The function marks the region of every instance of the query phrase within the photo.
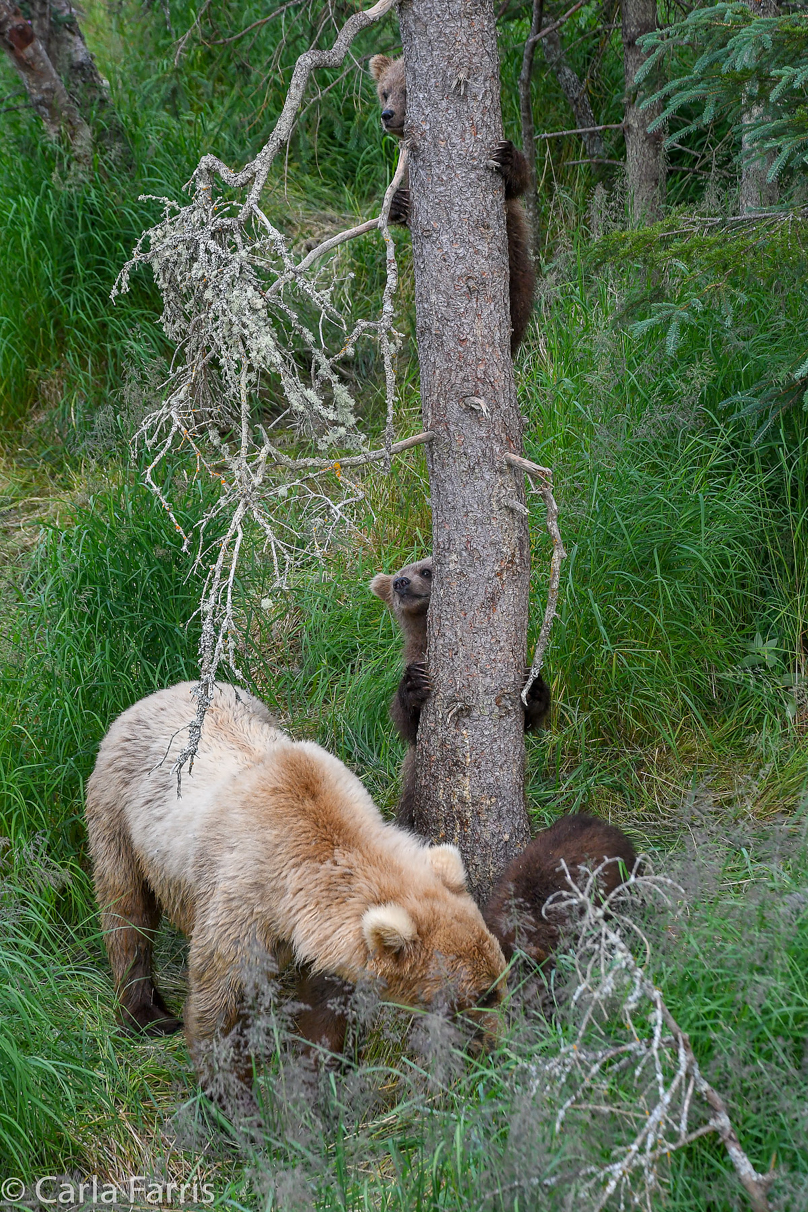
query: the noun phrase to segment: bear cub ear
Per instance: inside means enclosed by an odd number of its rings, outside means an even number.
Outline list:
[[[392,604],[392,585],[393,579],[392,575],[379,573],[375,575],[371,582],[369,587],[372,593],[390,605]]]
[[[449,890],[458,894],[467,892],[466,873],[463,862],[457,847],[451,844],[440,844],[428,848],[427,855],[436,875]]]
[[[372,955],[387,952],[398,953],[417,938],[417,927],[405,907],[392,903],[384,905],[370,907],[365,913],[362,919],[362,928],[366,943]]]
[[[382,54],[376,54],[369,60],[369,69],[374,79],[378,81],[393,61],[389,56]]]

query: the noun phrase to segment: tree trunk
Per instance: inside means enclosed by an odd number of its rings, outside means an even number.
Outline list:
[[[767,175],[775,156],[774,152],[759,154],[753,157],[749,157],[750,145],[745,128],[742,133],[742,146],[741,175],[739,197],[739,210],[741,214],[753,213],[767,207],[777,205],[779,194],[777,182],[767,182]],[[755,104],[753,94],[747,89],[744,100],[743,127],[747,127],[761,120],[764,115],[764,105]],[[775,0],[746,0],[747,6],[756,17],[773,17],[778,15],[779,10]]]
[[[532,102],[532,78],[536,46],[535,38],[540,30],[543,16],[544,0],[533,0],[531,27],[524,47],[522,63],[518,82],[520,107],[522,149],[528,163],[530,174],[530,185],[523,198],[523,202],[531,234],[533,260],[538,265],[541,244],[540,240],[537,195],[537,161]]]
[[[521,425],[511,361],[506,237],[503,183],[486,164],[502,135],[498,55],[492,0],[404,0],[399,11],[407,81],[407,129],[410,151],[411,228],[424,427],[436,433],[428,453],[433,522],[434,581],[428,617],[428,659],[433,689],[420,718],[416,759],[415,827],[423,835],[460,846],[474,897],[482,899],[507,860],[529,840],[524,795],[523,712],[519,696],[524,674],[529,582],[529,549],[523,478],[503,463],[502,452],[521,450]]]
[[[35,31],[16,6],[8,0],[0,0],[0,41],[16,71],[22,79],[34,108],[42,120],[49,136],[55,140],[63,129],[68,136],[75,159],[80,163],[88,163],[92,150],[92,138],[91,131],[68,92]]]
[[[585,86],[567,60],[563,48],[560,33],[557,29],[543,38],[541,42],[546,60],[554,72],[561,88],[572,110],[576,129],[587,129],[588,133],[581,135],[587,155],[590,159],[602,159],[606,153],[600,132],[588,129],[598,125],[593,113]]]
[[[86,43],[70,0],[50,0],[50,33],[48,53],[55,67],[80,110],[86,115],[97,105],[106,106],[110,102],[109,84],[99,71]]]
[[[624,53],[626,173],[630,207],[634,225],[656,221],[660,216],[665,194],[664,134],[661,130],[649,135],[648,126],[661,112],[661,104],[642,109],[636,104],[635,77],[647,57],[636,43],[639,37],[657,28],[657,0],[621,0],[622,37]]]

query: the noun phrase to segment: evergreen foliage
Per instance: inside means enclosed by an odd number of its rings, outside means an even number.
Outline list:
[[[728,120],[739,135],[743,131],[750,160],[770,151],[775,154],[767,175],[770,181],[790,175],[795,184],[802,185],[801,173],[808,157],[808,15],[799,9],[776,16],[756,16],[753,6],[739,1],[694,8],[685,19],[663,27],[643,39],[643,45],[651,54],[638,75],[638,82],[652,79],[663,63],[668,80],[643,103],[647,106],[661,100],[665,107],[650,129],[665,125],[685,107],[702,111],[668,136],[667,147],[722,119]],[[761,110],[753,121],[744,116],[752,101]]]

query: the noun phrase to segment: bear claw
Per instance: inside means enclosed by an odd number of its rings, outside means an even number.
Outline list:
[[[407,666],[404,676],[404,688],[411,707],[422,707],[432,690],[432,683],[430,674],[424,662],[416,662]]]
[[[407,189],[398,189],[394,194],[391,202],[388,222],[393,223],[407,225],[409,220],[410,210],[410,191]]]

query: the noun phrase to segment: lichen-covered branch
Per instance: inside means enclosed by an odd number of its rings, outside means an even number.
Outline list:
[[[163,298],[162,325],[175,350],[162,405],[145,420],[135,438],[152,453],[144,476],[176,527],[186,551],[195,545],[195,565],[206,577],[201,603],[200,682],[197,692],[197,714],[176,770],[193,761],[219,666],[224,657],[238,677],[238,629],[235,597],[238,563],[249,534],[258,535],[269,555],[276,586],[285,585],[290,564],[305,553],[323,553],[337,527],[351,526],[351,507],[363,498],[362,488],[342,474],[344,468],[380,461],[388,468],[393,454],[430,438],[426,434],[399,445],[394,442],[395,354],[400,335],[394,329],[394,297],[399,279],[394,245],[387,225],[391,201],[407,167],[404,148],[378,217],[333,236],[302,257],[262,205],[262,194],[277,154],[291,136],[308,81],[316,67],[336,67],[343,61],[356,34],[392,8],[394,0],[381,0],[372,8],[349,17],[329,51],[309,50],[298,59],[283,110],[265,146],[245,168],[235,173],[214,156],[203,156],[189,184],[192,200],[184,205],[162,197],[163,219],[142,236],[114,286],[112,298],[128,289],[131,272],[142,265],[151,268]],[[379,342],[385,374],[386,416],[384,450],[368,452],[357,422],[356,405],[342,368],[366,338]],[[379,231],[386,265],[386,282],[378,316],[351,321],[349,275],[342,256],[347,241]],[[194,473],[219,487],[218,499],[196,523],[194,535],[183,530],[160,475],[165,459],[174,451],[187,452],[194,461]],[[352,451],[345,457],[295,459],[279,449],[273,430],[280,424],[326,451]],[[274,421],[267,418],[266,399],[273,401]]]

